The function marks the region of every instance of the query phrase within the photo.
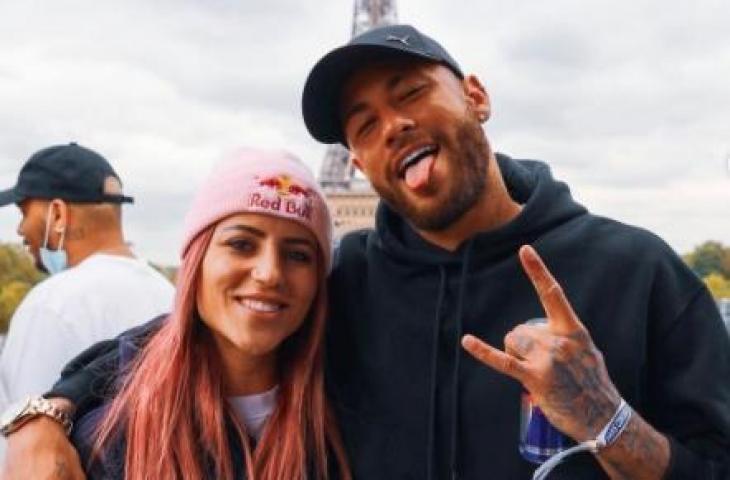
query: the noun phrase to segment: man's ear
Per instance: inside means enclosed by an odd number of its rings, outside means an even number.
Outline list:
[[[66,230],[69,218],[69,209],[67,203],[60,199],[51,200],[49,209],[50,211],[49,215],[51,216],[50,223],[50,232],[60,233]]]
[[[360,172],[365,173],[363,169],[363,167],[361,162],[351,151],[350,156],[350,163],[356,167]]]
[[[487,121],[491,115],[491,104],[489,95],[485,88],[480,81],[475,75],[467,75],[462,82],[465,94],[469,103],[477,115],[480,122],[482,123]]]

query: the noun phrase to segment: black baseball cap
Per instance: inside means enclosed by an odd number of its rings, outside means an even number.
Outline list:
[[[67,145],[52,146],[38,151],[29,158],[20,171],[16,185],[10,189],[0,192],[0,207],[13,203],[18,204],[27,199],[33,198],[46,199],[60,199],[74,203],[132,203],[134,199],[105,187],[107,180],[113,177],[121,186],[121,180],[106,159],[97,153],[72,142]]]
[[[456,62],[442,46],[410,25],[389,25],[367,31],[353,38],[345,45],[331,51],[319,60],[310,72],[305,84],[302,99],[302,108],[305,125],[312,136],[322,143],[340,143],[346,146],[346,142],[340,121],[339,106],[342,88],[346,80],[358,69],[373,63],[394,58],[414,58],[441,64],[449,68],[460,78],[464,78],[462,71]]]

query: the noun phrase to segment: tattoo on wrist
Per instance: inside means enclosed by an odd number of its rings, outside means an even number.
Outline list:
[[[613,480],[627,480],[637,478],[662,478],[668,462],[667,452],[662,446],[662,437],[649,426],[636,412],[625,430],[616,442],[616,449],[621,453],[617,455],[608,455],[605,461],[611,471]],[[644,475],[636,475],[640,470],[644,470]]]

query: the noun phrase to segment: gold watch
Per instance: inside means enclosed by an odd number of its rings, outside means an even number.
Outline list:
[[[28,421],[40,415],[44,415],[49,417],[59,423],[64,429],[67,436],[70,434],[73,424],[69,415],[61,409],[56,407],[48,400],[40,396],[32,396],[11,405],[5,410],[0,418],[0,434],[7,436],[20,428]]]

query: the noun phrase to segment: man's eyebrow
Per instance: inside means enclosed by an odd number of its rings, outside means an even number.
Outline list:
[[[361,113],[367,109],[367,106],[365,102],[356,102],[352,107],[348,108],[342,117],[342,124],[346,125],[350,118],[355,115]],[[397,87],[399,83],[403,81],[405,75],[401,74],[396,74],[391,77],[386,83],[386,90],[390,91]]]
[[[350,119],[350,118],[357,114],[361,113],[367,109],[365,102],[358,102],[347,110],[343,116],[342,123],[345,126]]]
[[[386,86],[387,90],[391,90],[395,88],[404,78],[404,74],[397,74],[390,78],[386,84]]]

